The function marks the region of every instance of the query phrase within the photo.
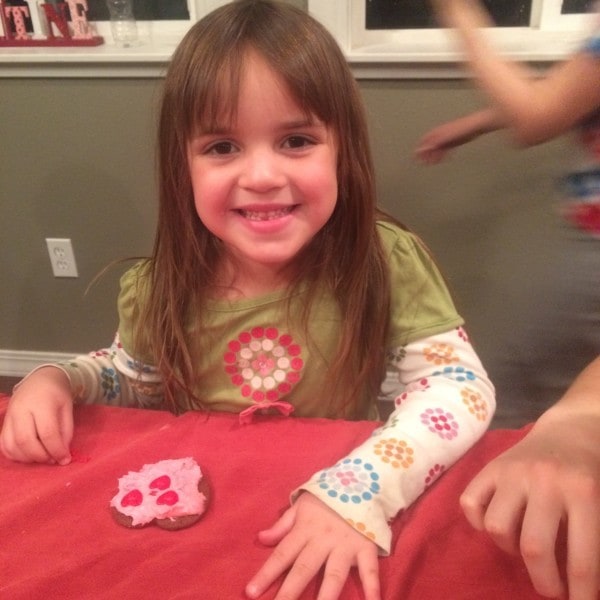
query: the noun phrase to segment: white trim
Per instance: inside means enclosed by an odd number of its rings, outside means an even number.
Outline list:
[[[534,0],[541,4],[539,11],[539,25],[540,29],[545,30],[551,29],[556,31],[575,30],[584,30],[588,28],[595,18],[597,19],[597,15],[583,13],[566,15],[561,14],[563,0]]]
[[[0,349],[0,376],[22,377],[38,366],[49,363],[54,363],[66,361],[81,353],[42,352]]]
[[[415,31],[403,30],[370,32],[358,30],[364,10],[364,0],[308,0],[308,11],[328,28],[340,44],[357,78],[464,78],[466,74],[461,67],[462,55],[456,49],[453,36],[448,32],[432,29]],[[105,45],[83,48],[0,48],[0,77],[93,77],[162,77],[178,43],[194,20],[232,0],[188,0],[191,20],[183,22],[154,22],[149,26],[142,22],[138,23],[142,45],[126,48],[116,47],[107,34]],[[532,26],[521,28],[500,28],[490,31],[490,37],[504,55],[516,60],[549,64],[562,59],[577,47],[597,15],[560,15],[561,0],[532,0]],[[97,26],[104,32],[109,23],[100,21]]]
[[[365,0],[308,0],[308,11],[327,28],[335,37],[356,74],[358,69],[361,77],[414,77],[418,78],[441,77],[464,77],[464,72],[459,68],[463,57],[456,44],[456,39],[452,32],[443,29],[395,30],[369,31],[365,29]],[[515,60],[548,63],[562,59],[579,46],[597,16],[592,14],[567,16],[560,15],[561,0],[532,0],[531,27],[507,28],[494,28],[487,31],[492,42],[503,55]]]

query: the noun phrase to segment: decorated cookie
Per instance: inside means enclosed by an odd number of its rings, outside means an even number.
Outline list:
[[[119,490],[110,503],[111,510],[118,523],[127,527],[139,528],[153,523],[162,528],[173,530],[187,527],[197,522],[206,510],[209,499],[209,486],[199,466],[192,457],[177,459],[170,459],[144,465],[140,471],[127,473],[118,480]]]

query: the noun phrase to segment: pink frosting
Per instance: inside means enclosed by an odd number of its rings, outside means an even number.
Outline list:
[[[132,525],[141,525],[149,523],[155,519],[171,518],[204,513],[207,498],[197,489],[202,476],[201,468],[192,457],[178,459],[169,459],[145,465],[137,472],[130,472],[118,479],[119,487],[118,493],[111,499],[110,506],[115,507],[119,512],[132,518]]]

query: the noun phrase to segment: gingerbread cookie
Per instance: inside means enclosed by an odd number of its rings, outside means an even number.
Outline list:
[[[131,472],[118,479],[119,490],[110,503],[111,510],[118,523],[127,527],[138,528],[153,523],[162,528],[172,530],[184,528],[196,523],[206,511],[209,499],[209,486],[199,466],[192,457],[178,459],[170,459],[144,465],[139,472]]]

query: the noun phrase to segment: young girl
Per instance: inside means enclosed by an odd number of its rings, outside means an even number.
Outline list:
[[[242,0],[218,9],[194,25],[175,52],[165,80],[159,128],[160,205],[158,229],[153,255],[123,275],[119,300],[120,325],[113,347],[59,366],[45,366],[31,374],[14,390],[1,435],[2,452],[18,461],[69,463],[74,403],[100,402],[128,406],[167,407],[175,411],[202,409],[238,412],[243,423],[250,423],[255,413],[354,419],[377,418],[376,400],[387,368],[386,386],[381,395],[395,401],[395,411],[374,436],[333,466],[324,469],[294,492],[294,504],[272,528],[259,534],[262,542],[279,546],[245,589],[248,597],[258,598],[283,572],[289,570],[277,597],[296,598],[324,565],[321,597],[338,598],[351,566],[357,566],[367,599],[379,599],[377,555],[391,552],[389,520],[413,502],[435,478],[461,456],[486,430],[494,409],[494,390],[470,344],[437,267],[421,242],[376,208],[373,171],[364,110],[355,81],[334,39],[306,13],[287,4],[265,0]]]

